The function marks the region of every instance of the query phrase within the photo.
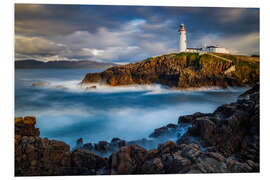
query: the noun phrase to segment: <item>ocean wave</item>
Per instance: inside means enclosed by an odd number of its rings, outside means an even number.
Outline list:
[[[231,92],[236,92],[240,90],[245,90],[248,88],[246,87],[230,87],[224,88],[216,86],[207,86],[196,88],[191,88],[179,89],[166,87],[160,84],[136,85],[113,86],[112,86],[102,83],[93,83],[85,85],[81,85],[79,80],[53,80],[49,81],[47,80],[43,82],[48,82],[48,85],[37,88],[47,88],[59,90],[64,91],[69,91],[81,93],[83,92],[108,93],[134,92],[144,92],[143,96],[144,95],[157,95],[161,94],[180,93],[186,93],[207,92],[224,92],[222,91]]]

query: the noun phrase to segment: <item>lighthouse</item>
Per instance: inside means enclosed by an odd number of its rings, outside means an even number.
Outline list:
[[[185,52],[187,49],[186,33],[186,30],[184,24],[181,24],[179,30],[178,30],[180,35],[180,39],[179,44],[180,52]]]

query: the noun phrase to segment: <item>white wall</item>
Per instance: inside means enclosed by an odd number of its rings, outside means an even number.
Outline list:
[[[229,51],[224,48],[219,47],[217,48],[207,48],[208,53],[209,52],[220,53],[229,53]]]
[[[180,52],[185,52],[187,48],[186,33],[186,31],[180,31]]]

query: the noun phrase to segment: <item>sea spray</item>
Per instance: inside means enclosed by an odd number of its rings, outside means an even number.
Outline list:
[[[87,142],[91,142],[96,143],[100,141],[109,141],[114,137],[118,137],[127,141],[145,138],[152,133],[154,129],[172,123],[176,123],[179,116],[200,112],[208,113],[214,111],[219,105],[235,101],[245,89],[221,89],[198,91],[191,91],[171,89],[158,85],[149,85],[122,87],[114,87],[97,85],[96,89],[86,90],[78,85],[85,74],[88,70],[42,70],[38,71],[34,70],[16,70],[15,107],[15,116],[19,116],[32,115],[38,118],[37,126],[41,132],[41,137],[46,137],[67,142],[73,147],[77,139],[81,137]],[[31,84],[39,81],[50,82],[50,86],[32,87]]]

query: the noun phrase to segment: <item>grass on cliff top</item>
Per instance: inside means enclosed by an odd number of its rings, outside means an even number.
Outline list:
[[[158,59],[163,57],[174,58],[186,57],[190,57],[194,58],[195,57],[199,57],[198,53],[189,53],[183,52],[181,53],[175,53],[165,54],[163,55],[150,57],[141,61],[142,63],[149,62],[149,61]]]
[[[198,69],[200,64],[200,61],[211,60],[228,62],[226,61],[208,54],[199,55],[198,53],[181,52],[183,53],[174,53],[166,54],[159,56],[150,57],[138,63],[146,63],[152,61],[154,61],[160,58],[166,57],[167,58],[172,58],[181,60],[183,58],[181,57],[186,57],[189,61],[191,66],[194,66],[195,69]],[[223,57],[232,60],[233,63],[236,67],[236,69],[242,69],[243,67],[248,68],[249,68],[253,71],[258,71],[259,69],[259,58],[257,57],[252,57],[240,55],[236,55],[219,53],[213,53],[221,57]]]

